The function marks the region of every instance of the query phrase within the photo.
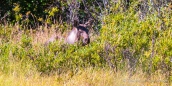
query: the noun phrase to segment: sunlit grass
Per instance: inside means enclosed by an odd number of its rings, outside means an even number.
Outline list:
[[[172,57],[171,56],[171,50],[170,46],[172,42],[171,41],[171,26],[165,30],[157,30],[158,28],[154,25],[150,24],[150,22],[154,24],[155,21],[149,20],[150,19],[140,22],[134,21],[130,21],[134,17],[130,16],[122,17],[124,16],[119,14],[113,18],[106,18],[107,22],[102,28],[99,35],[95,34],[91,32],[90,36],[91,38],[91,42],[89,46],[79,47],[74,46],[64,47],[67,45],[50,45],[49,49],[45,49],[44,43],[54,34],[56,33],[55,28],[53,27],[48,28],[40,26],[35,30],[18,30],[18,26],[7,26],[3,27],[2,31],[3,35],[0,34],[0,47],[3,46],[0,50],[0,68],[0,86],[143,86],[165,86],[171,84],[168,82],[172,79],[166,80],[171,76],[167,76],[169,71],[166,70],[171,64],[168,58]],[[137,69],[133,75],[130,75],[130,73],[120,66],[125,66],[124,57],[122,52],[126,50],[125,49],[132,53],[125,56],[131,55],[134,58],[139,58],[140,63],[136,64],[136,70]],[[153,30],[157,31],[157,41],[155,45],[155,53],[154,60],[152,62],[157,69],[152,71],[150,75],[146,72],[141,71],[143,70],[147,72],[150,65],[149,63],[150,59],[149,59],[152,52],[152,37],[151,33]],[[111,58],[112,57],[117,58],[116,63],[119,71],[115,72],[106,65],[109,63],[99,59],[106,58]],[[109,46],[114,48],[107,49],[101,44],[106,44],[104,43],[108,42]],[[26,46],[22,47],[22,44],[27,45],[28,42],[32,46]],[[60,35],[65,36],[67,35],[67,31]],[[32,40],[30,41],[27,40],[27,37]],[[60,74],[57,70],[61,70]],[[23,37],[25,40],[21,41]],[[59,29],[65,29],[64,27]],[[60,34],[61,32],[56,31]],[[54,43],[59,43],[58,41]],[[137,68],[140,68],[139,71]],[[111,21],[109,24],[109,20]],[[166,58],[164,62],[164,58]],[[161,68],[166,67],[167,68]]]
[[[165,86],[170,84],[168,83],[167,82],[167,77],[161,73],[160,72],[154,73],[150,76],[148,74],[144,73],[140,70],[138,70],[132,76],[128,73],[130,72],[120,70],[120,71],[115,72],[111,69],[105,68],[99,68],[101,67],[94,68],[90,67],[86,68],[82,68],[74,72],[68,70],[68,72],[62,72],[61,74],[55,73],[57,72],[50,74],[42,74],[42,72],[38,71],[36,67],[30,61],[22,62],[26,60],[16,60],[17,57],[13,56],[10,52],[8,57],[9,63],[4,67],[8,67],[4,70],[2,66],[1,68],[0,75],[0,86],[142,86],[140,85],[147,86]],[[55,33],[54,29],[52,28],[49,32],[48,30],[42,31],[42,30],[34,32],[35,31],[29,31],[29,38],[30,36],[32,40],[31,42],[34,47],[32,48],[36,50],[35,52],[42,52],[44,43],[51,35]],[[15,45],[20,46],[21,42],[22,36],[25,33],[19,31],[15,34],[11,34],[11,37],[10,41],[12,45]],[[95,35],[92,35],[92,41],[96,40],[99,36]],[[3,44],[1,40],[3,39],[1,37],[0,39],[0,44]]]
[[[19,70],[21,72],[15,72],[15,71],[9,74],[7,74],[0,72],[0,86],[142,86],[140,85],[147,86],[165,86],[167,85],[167,81],[166,81],[164,76],[159,74],[157,74],[150,76],[149,77],[145,74],[141,72],[138,72],[131,76],[126,72],[122,71],[115,72],[110,69],[103,69],[95,68],[89,67],[91,68],[87,68],[79,70],[74,74],[70,71],[65,73],[59,74],[42,75],[38,72],[32,70],[28,70],[27,73],[22,72]],[[16,67],[15,69],[17,69]],[[30,71],[30,75],[29,73]]]

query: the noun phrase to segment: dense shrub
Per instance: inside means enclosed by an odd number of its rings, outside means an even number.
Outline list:
[[[134,11],[132,10],[129,11],[124,13],[117,14],[113,14],[106,16],[105,16],[104,20],[105,24],[106,25],[102,26],[101,33],[101,37],[104,42],[104,45],[107,45],[111,47],[115,47],[112,52],[109,53],[109,57],[111,55],[115,58],[119,59],[121,60],[116,60],[116,63],[119,65],[121,61],[125,62],[121,64],[123,64],[127,63],[125,61],[127,61],[128,67],[133,70],[133,69],[141,67],[143,71],[152,72],[157,71],[155,70],[160,70],[167,73],[168,71],[169,75],[171,73],[171,69],[172,63],[170,62],[171,56],[171,47],[170,49],[171,43],[171,35],[170,37],[171,31],[171,26],[169,23],[171,18],[167,17],[172,14],[165,14],[168,16],[163,16],[163,18],[159,18],[157,14],[151,14],[147,16],[148,17],[141,21],[140,22],[137,16],[139,15],[132,12]],[[167,10],[163,10],[164,13]]]
[[[136,9],[137,3],[127,9],[120,8],[121,4],[116,3],[109,6],[110,11],[106,12],[108,7],[105,10],[101,11],[103,15],[101,15],[101,24],[98,25],[102,27],[101,28],[99,34],[93,34],[91,38],[94,38],[89,45],[83,46],[79,44],[70,45],[62,43],[59,41],[54,42],[47,46],[45,46],[42,44],[33,44],[33,38],[34,40],[33,34],[37,33],[32,33],[28,34],[27,30],[20,29],[25,32],[21,34],[21,40],[19,40],[18,44],[13,43],[12,35],[14,31],[12,30],[13,26],[5,26],[7,27],[0,26],[0,40],[2,40],[0,43],[0,60],[1,70],[10,70],[8,65],[12,59],[14,61],[20,61],[26,65],[29,63],[34,67],[36,67],[39,72],[43,73],[60,72],[58,73],[64,72],[70,70],[74,71],[80,68],[92,67],[96,67],[100,68],[105,67],[109,67],[116,71],[124,69],[130,70],[130,72],[135,72],[138,68],[145,72],[149,73],[153,73],[157,71],[161,71],[161,72],[166,74],[171,81],[171,75],[172,59],[171,54],[172,56],[172,46],[171,31],[172,27],[171,22],[172,19],[170,9],[163,7],[160,13],[154,11],[154,14],[147,14],[143,20],[139,18],[140,14]],[[20,8],[21,4],[17,4],[14,9],[15,13],[15,18],[20,20],[20,12],[24,8]],[[54,16],[54,12],[59,12],[58,9],[60,8],[52,8],[52,10],[47,12],[49,13],[49,17]],[[20,23],[17,27],[23,26]],[[64,6],[67,6],[65,1]],[[99,12],[100,9],[95,12]],[[51,18],[49,21],[51,22]]]

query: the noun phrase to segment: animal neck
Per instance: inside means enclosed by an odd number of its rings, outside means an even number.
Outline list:
[[[74,27],[67,37],[67,43],[72,44],[73,44],[78,40],[77,33],[78,35],[78,31],[76,27]]]

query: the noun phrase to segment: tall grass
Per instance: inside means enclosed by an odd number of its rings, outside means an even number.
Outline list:
[[[168,85],[167,82],[167,81],[164,76],[165,75],[159,75],[159,73],[151,76],[152,77],[147,76],[147,75],[140,71],[139,71],[132,76],[130,76],[127,72],[121,71],[115,72],[109,69],[103,68],[94,68],[90,67],[82,70],[78,70],[74,75],[72,71],[65,72],[67,73],[49,75],[50,76],[44,75],[40,75],[40,73],[33,70],[28,70],[25,74],[21,71],[19,73],[18,69],[19,68],[15,68],[18,72],[15,71],[9,74],[5,74],[1,72],[0,77],[0,85],[3,86],[20,86],[18,85],[25,86],[65,86],[63,85],[72,86],[113,86],[126,86],[124,85],[131,86],[138,86],[142,85],[157,86],[164,86]],[[16,66],[18,66],[17,64]],[[20,70],[22,69],[19,69]]]
[[[62,85],[73,86],[113,86],[121,86],[126,85],[130,86],[147,85],[155,86],[156,85],[163,85],[161,86],[170,85],[165,73],[164,75],[161,70],[158,70],[149,76],[147,72],[141,71],[143,70],[141,67],[136,69],[133,74],[127,69],[127,65],[122,64],[126,62],[119,62],[117,66],[118,70],[116,72],[115,68],[111,67],[106,59],[107,58],[111,58],[109,55],[119,55],[117,54],[107,54],[103,51],[107,50],[105,48],[108,38],[104,41],[104,37],[102,40],[101,36],[95,35],[92,36],[92,41],[89,45],[82,47],[76,44],[74,45],[67,45],[57,41],[45,47],[44,43],[51,35],[49,34],[55,33],[53,29],[48,30],[32,31],[27,32],[23,31],[16,31],[16,34],[14,35],[15,30],[11,30],[11,33],[3,31],[4,34],[10,35],[10,38],[5,39],[2,34],[0,45],[0,59],[1,57],[0,64],[0,85],[5,86],[16,86],[20,85],[25,86],[36,86],[34,85],[43,86],[58,86]],[[15,27],[7,27],[1,30],[5,30],[11,28],[16,28]],[[119,56],[117,61],[121,61]],[[109,53],[113,53],[113,51],[108,51]],[[112,61],[115,61],[112,57],[111,62]],[[111,43],[116,43],[115,41]],[[111,64],[116,64],[112,62]]]
[[[172,71],[171,70],[172,64],[171,60],[172,50],[171,27],[172,29],[171,22],[172,18],[170,17],[170,13],[166,14],[161,18],[156,15],[158,14],[151,14],[143,20],[138,20],[138,13],[132,9],[125,12],[112,13],[108,14],[102,18],[102,27],[98,35],[91,31],[91,44],[84,46],[78,45],[80,44],[69,45],[57,40],[47,46],[44,46],[45,41],[49,38],[54,34],[56,34],[55,28],[56,25],[49,28],[41,26],[34,30],[26,30],[19,25],[0,25],[0,85],[6,86],[26,85],[30,86],[31,85],[43,85],[47,86],[52,85],[68,85],[99,86],[114,86],[127,85],[131,86],[136,85],[153,85],[151,86],[160,85],[171,85],[172,75],[171,77]],[[59,26],[57,33],[62,33],[62,37],[67,35],[66,26]],[[121,10],[119,9],[112,9],[115,10]],[[164,9],[163,12],[167,12]]]

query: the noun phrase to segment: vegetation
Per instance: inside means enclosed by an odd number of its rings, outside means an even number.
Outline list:
[[[172,6],[169,0],[157,1],[147,0],[143,1],[123,0],[116,0],[116,2],[109,0],[92,0],[88,1],[84,0],[77,0],[73,2],[62,0],[38,0],[40,1],[34,0],[29,1],[25,0],[3,0],[0,6],[1,18],[0,23],[0,81],[0,85],[49,85],[103,85],[107,86],[112,85],[155,85],[171,85],[172,81],[172,24],[171,25],[172,17],[172,11],[171,13]],[[70,26],[75,18],[80,20],[78,21],[82,23],[86,22],[89,18],[93,18],[94,22],[91,28],[89,28],[90,32],[91,42],[89,45],[83,46],[79,44],[69,45],[59,41],[54,42],[45,47],[44,45],[45,41],[53,34],[57,32],[60,33],[64,36],[66,36]],[[7,8],[3,8],[3,6],[7,6]]]

